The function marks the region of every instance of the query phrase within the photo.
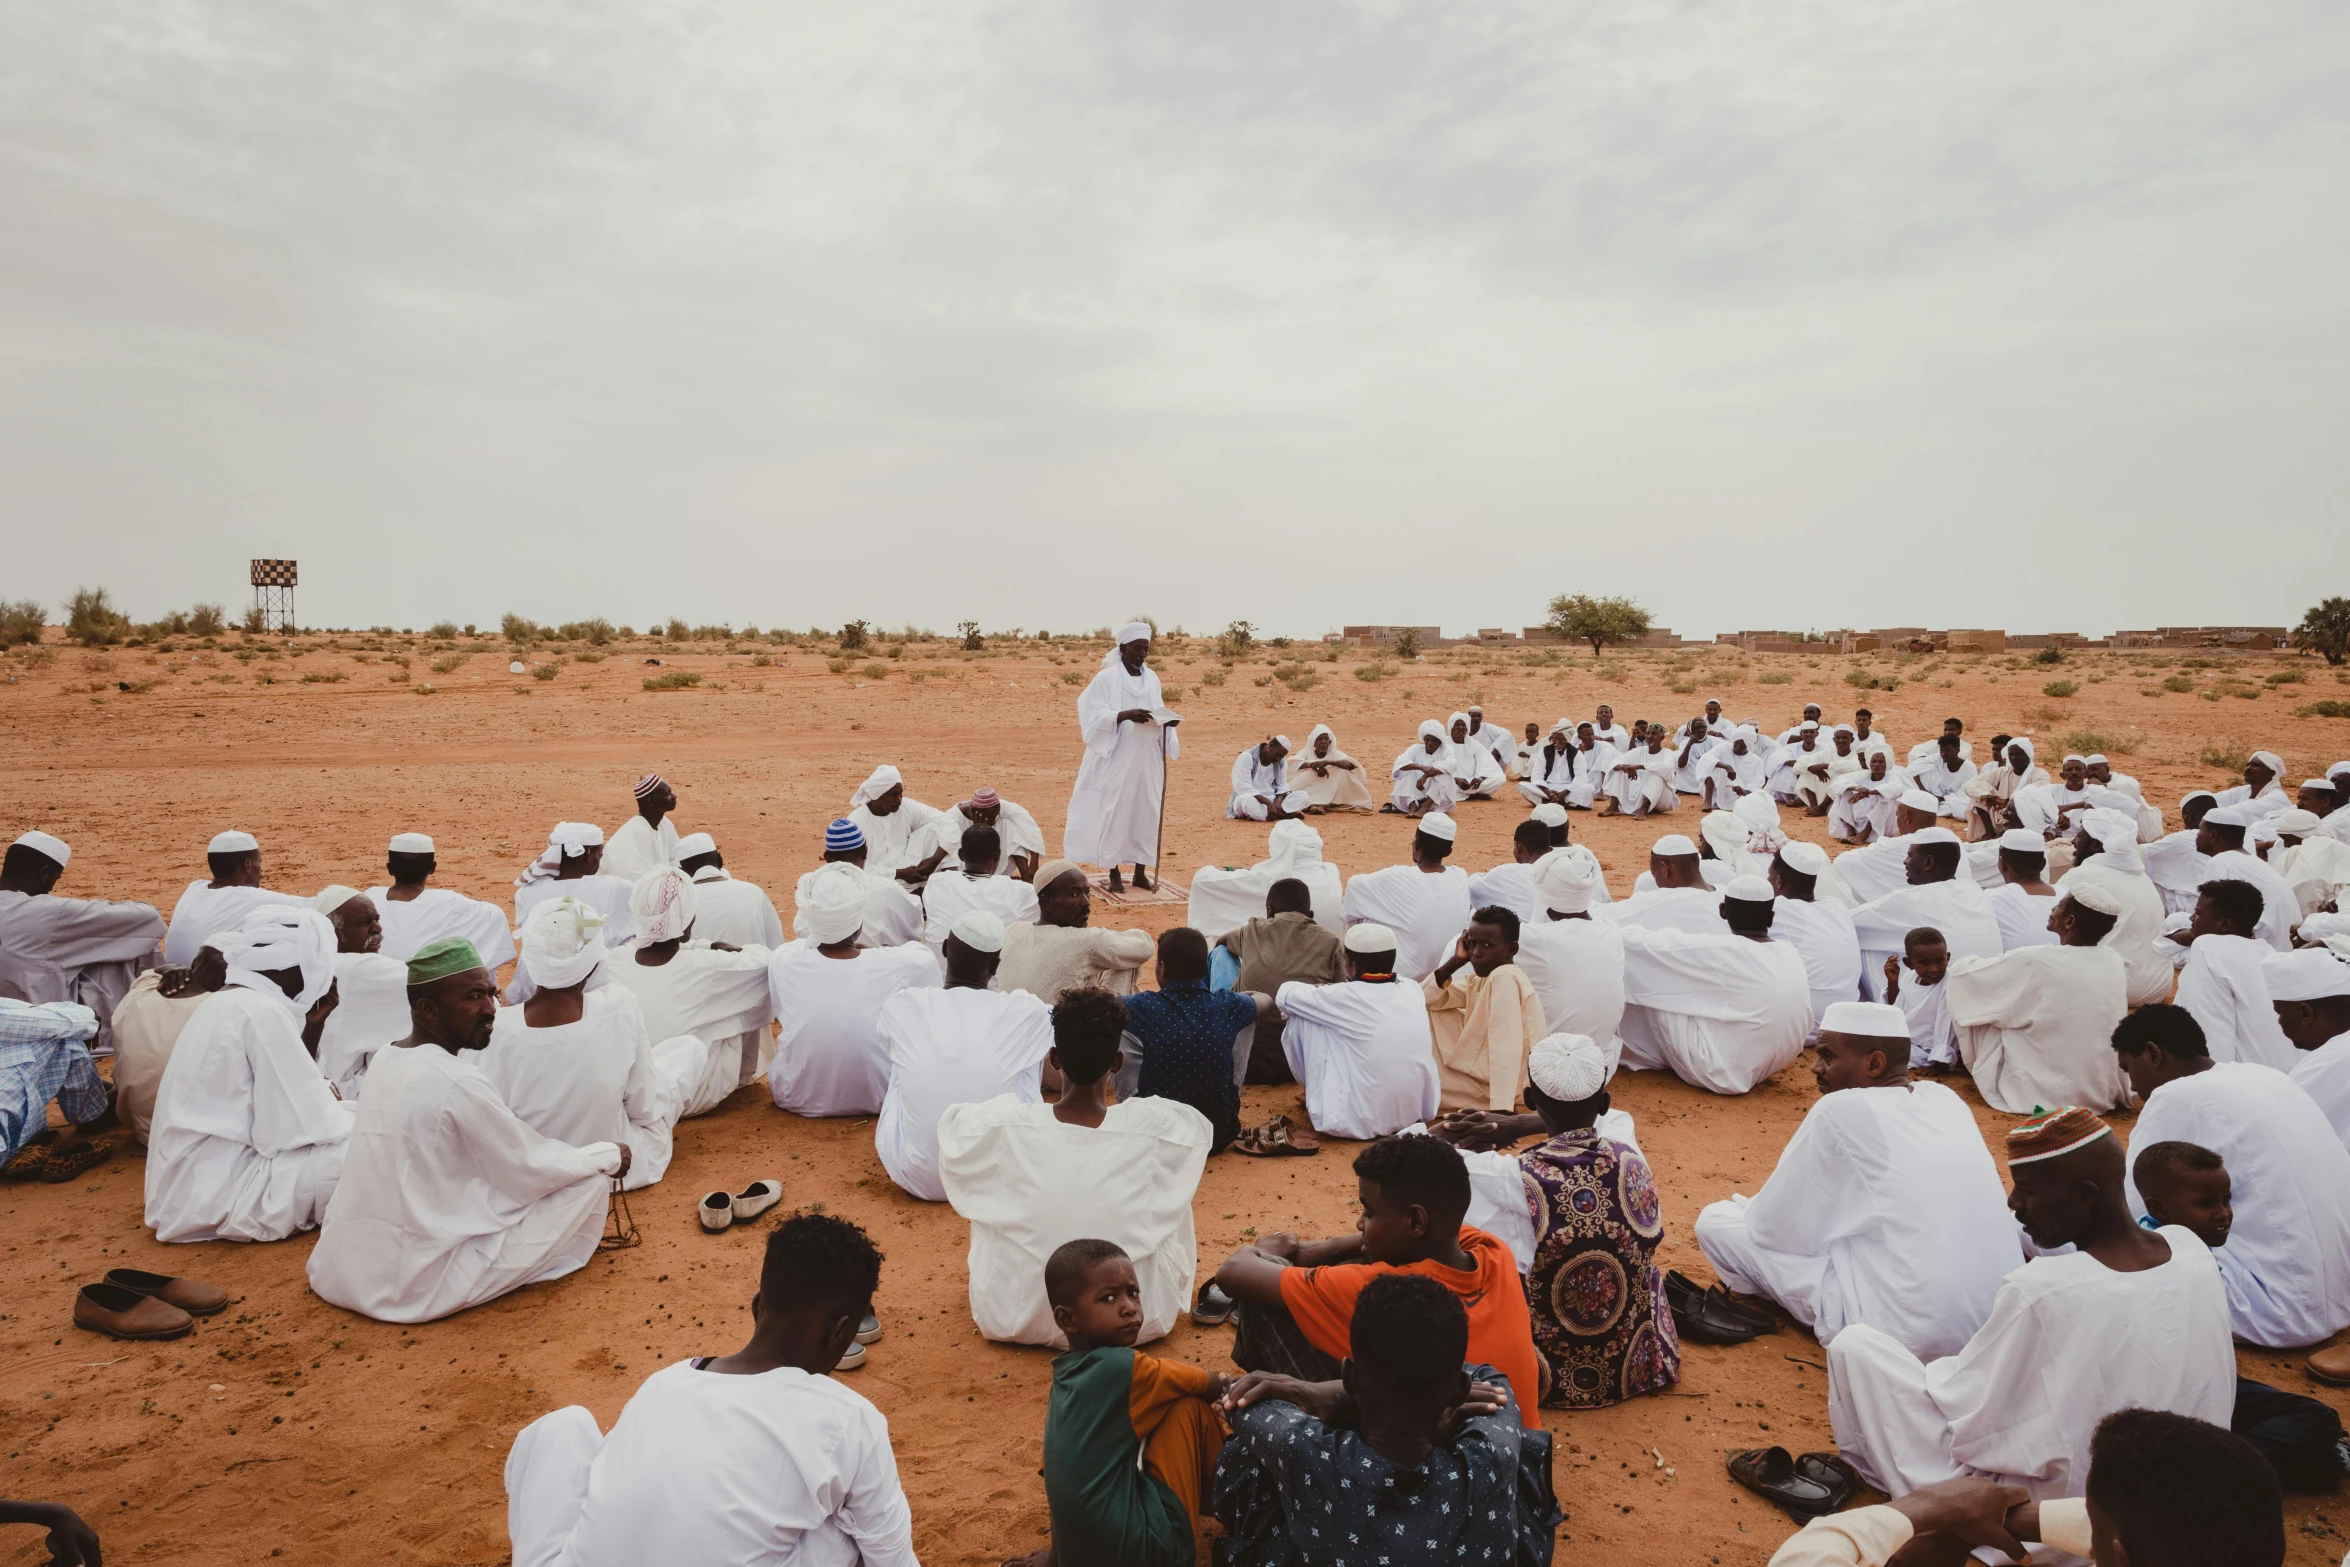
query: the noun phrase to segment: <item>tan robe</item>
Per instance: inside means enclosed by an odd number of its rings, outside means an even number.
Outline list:
[[[1441,1109],[1514,1110],[1526,1081],[1526,1063],[1532,1048],[1547,1032],[1541,1001],[1531,982],[1515,964],[1503,964],[1484,978],[1465,965],[1440,987],[1432,975],[1422,980],[1438,1071]]]

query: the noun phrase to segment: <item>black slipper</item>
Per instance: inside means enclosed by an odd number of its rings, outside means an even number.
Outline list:
[[[1215,1327],[1228,1323],[1238,1304],[1212,1281],[1201,1288],[1191,1314],[1194,1325],[1202,1327]]]
[[[1865,1488],[1865,1484],[1854,1468],[1837,1453],[1826,1451],[1799,1454],[1794,1461],[1797,1474],[1829,1487],[1839,1498],[1832,1510],[1840,1509]]]
[[[1778,1505],[1802,1522],[1836,1510],[1851,1497],[1847,1490],[1800,1471],[1796,1460],[1782,1447],[1746,1450],[1730,1455],[1726,1465],[1732,1477],[1742,1485]]]
[[[1679,1337],[1685,1342],[1706,1345],[1728,1345],[1746,1342],[1762,1334],[1777,1330],[1773,1319],[1736,1301],[1722,1287],[1702,1288],[1676,1270],[1666,1276],[1667,1302]]]

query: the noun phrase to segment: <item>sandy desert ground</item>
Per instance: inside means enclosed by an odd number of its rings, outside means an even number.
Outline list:
[[[514,1431],[544,1410],[578,1401],[609,1425],[641,1377],[675,1358],[733,1348],[742,1336],[764,1223],[712,1238],[693,1226],[695,1195],[776,1174],[791,1206],[823,1204],[868,1226],[888,1253],[879,1300],[888,1333],[853,1383],[889,1416],[925,1562],[990,1564],[1043,1538],[1039,1454],[1048,1353],[982,1343],[964,1304],[964,1224],[901,1193],[878,1170],[868,1120],[800,1121],[750,1089],[681,1131],[668,1181],[634,1200],[644,1244],[452,1320],[403,1330],[327,1308],[304,1287],[309,1236],[269,1247],[160,1247],[140,1228],[142,1164],[134,1148],[70,1186],[0,1186],[0,1390],[10,1495],[65,1499],[98,1527],[112,1563],[505,1562],[502,1465]],[[985,782],[1034,809],[1056,846],[1078,750],[1072,702],[1100,647],[881,648],[834,668],[810,649],[620,647],[595,663],[541,650],[552,678],[513,677],[503,644],[343,636],[285,648],[49,649],[0,658],[7,834],[39,824],[76,846],[64,892],[170,902],[201,866],[204,839],[232,824],[260,835],[271,885],[373,884],[391,831],[432,832],[448,884],[500,903],[557,818],[620,819],[637,774],[657,768],[678,787],[681,825],[714,832],[736,872],[784,895],[870,765],[895,761],[918,797],[942,804]],[[2287,655],[2079,654],[2054,670],[2019,658],[1445,651],[1412,665],[1270,648],[1227,669],[1197,640],[1159,659],[1189,721],[1170,792],[1165,855],[1172,874],[1261,857],[1264,830],[1221,819],[1227,768],[1240,745],[1329,720],[1343,745],[1381,773],[1420,720],[1477,699],[1510,728],[1612,701],[1622,719],[1687,715],[1709,695],[1778,729],[1814,699],[1839,717],[1864,700],[1903,749],[1949,715],[2113,752],[2172,818],[2183,788],[2224,782],[2226,760],[2260,744],[2283,752],[2296,779],[2350,752],[2350,720],[2294,715],[2314,700],[2350,697],[2324,665]],[[1557,1435],[1562,1563],[1761,1563],[1792,1525],[1725,1477],[1723,1454],[1752,1445],[1830,1446],[1821,1350],[1799,1330],[1729,1349],[1690,1348],[1674,1393],[1593,1414],[1544,1413]],[[1814,1094],[1801,1063],[1745,1099],[1719,1099],[1649,1075],[1618,1082],[1666,1196],[1666,1263],[1705,1275],[1689,1229],[1702,1203],[1760,1182]],[[1318,1160],[1212,1162],[1197,1200],[1203,1266],[1262,1229],[1332,1234],[1352,1224],[1351,1145],[1333,1142]],[[228,1286],[237,1303],[184,1341],[140,1348],[71,1329],[72,1289],[119,1264],[190,1275]],[[2331,1565],[2350,1545],[2350,1495],[2289,1501],[2291,1562]],[[1350,872],[1402,858],[1407,830],[1393,817],[1324,819],[1328,856]],[[1660,827],[1575,818],[1623,896]],[[1515,803],[1465,807],[1458,862],[1476,869],[1507,858]],[[1224,1366],[1226,1332],[1183,1328],[1159,1352]],[[2246,1373],[2306,1391],[2297,1356],[2243,1352]],[[1096,923],[1168,928],[1181,910],[1097,908]],[[1250,1115],[1303,1111],[1296,1089],[1250,1089]],[[648,676],[699,673],[692,688],[646,691]],[[20,1531],[0,1559],[38,1559]],[[1977,1111],[1994,1140],[2010,1117]]]

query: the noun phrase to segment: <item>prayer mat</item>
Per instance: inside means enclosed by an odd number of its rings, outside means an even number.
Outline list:
[[[1121,890],[1113,891],[1107,886],[1107,872],[1089,876],[1089,884],[1094,895],[1120,907],[1135,907],[1155,905],[1188,905],[1190,891],[1185,883],[1163,875],[1155,877],[1154,891],[1139,891],[1129,881]]]

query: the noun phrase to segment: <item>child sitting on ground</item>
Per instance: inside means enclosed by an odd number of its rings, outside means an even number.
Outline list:
[[[1912,1042],[1911,1073],[1939,1077],[1955,1071],[1959,1064],[1955,1030],[1950,1018],[1943,984],[1951,960],[1945,937],[1933,927],[1919,927],[1905,934],[1904,957],[1885,960],[1886,1000],[1901,1007],[1907,1019]]]
[[[1045,1287],[1054,1318],[1070,1347],[1055,1358],[1044,1435],[1043,1473],[1052,1534],[1052,1545],[1006,1564],[1015,1567],[1077,1567],[1114,1563],[1122,1567],[1189,1567],[1225,1430],[1213,1406],[1232,1386],[1231,1378],[1133,1350],[1144,1317],[1136,1271],[1126,1252],[1108,1241],[1080,1238],[1057,1247],[1045,1267]]]

